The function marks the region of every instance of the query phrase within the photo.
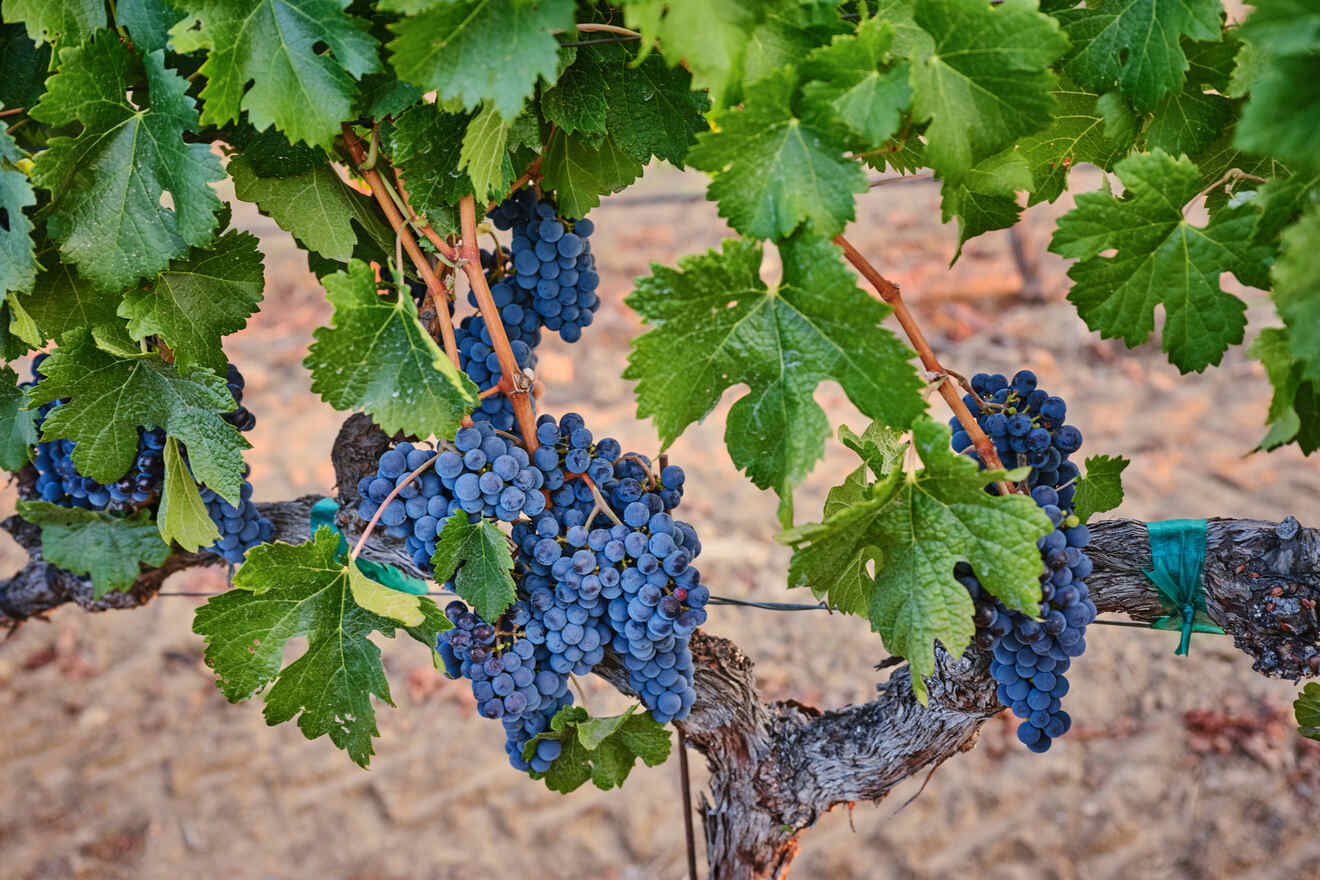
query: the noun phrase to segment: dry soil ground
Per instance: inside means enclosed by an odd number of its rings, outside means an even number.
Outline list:
[[[542,878],[681,878],[685,873],[676,763],[635,771],[623,791],[553,795],[506,766],[498,729],[476,716],[465,684],[440,679],[415,644],[382,641],[397,709],[380,706],[378,755],[362,772],[325,740],[308,742],[291,724],[267,729],[258,702],[229,706],[215,688],[189,624],[197,599],[171,597],[136,611],[91,615],[67,607],[0,644],[0,874],[12,878],[276,878],[280,880],[511,877]],[[804,837],[797,877],[1179,878],[1315,876],[1320,849],[1310,817],[1320,796],[1320,753],[1292,733],[1288,709],[1294,686],[1260,678],[1226,639],[1198,636],[1189,658],[1174,657],[1172,634],[1098,627],[1071,676],[1073,731],[1043,757],[1027,753],[1002,717],[988,724],[976,749],[941,766],[918,796],[923,779],[910,780],[884,802],[826,815]],[[849,235],[905,289],[946,363],[960,371],[1035,369],[1044,386],[1068,399],[1089,451],[1132,456],[1121,515],[1147,519],[1230,514],[1320,524],[1320,463],[1291,451],[1245,457],[1261,432],[1268,391],[1263,372],[1237,349],[1204,376],[1179,377],[1153,344],[1133,352],[1089,333],[1066,302],[1062,263],[1043,252],[1052,220],[1070,201],[1028,213],[1026,251],[1040,261],[1045,304],[1026,304],[1006,233],[977,239],[952,271],[953,230],[940,224],[934,186],[880,187],[865,198]],[[583,343],[543,345],[544,408],[581,410],[595,431],[646,451],[657,446],[652,426],[635,420],[630,384],[619,379],[629,340],[640,327],[621,300],[652,259],[666,262],[717,244],[728,230],[704,201],[637,201],[701,190],[700,178],[656,168],[632,191],[595,212],[605,304]],[[268,258],[266,309],[227,348],[248,377],[248,404],[258,416],[250,459],[259,500],[331,490],[327,453],[341,417],[312,397],[299,359],[329,308],[287,236],[250,210],[239,220],[261,235]],[[671,453],[690,475],[683,512],[703,534],[702,569],[718,593],[783,599],[787,551],[773,543],[775,501],[740,478],[722,447],[723,416],[734,390],[704,424],[689,429]],[[863,621],[718,607],[708,628],[736,640],[757,662],[764,693],[830,706],[868,699],[884,649]],[[847,452],[835,443],[797,499],[799,520],[817,514],[826,489],[852,466]],[[816,395],[834,424],[864,425],[837,386],[827,383]],[[166,590],[220,590],[225,574],[215,571],[180,575]],[[620,702],[602,683],[588,691],[593,709]],[[1269,317],[1263,296],[1250,292],[1253,317]],[[1077,190],[1095,187],[1096,175],[1078,171]]]

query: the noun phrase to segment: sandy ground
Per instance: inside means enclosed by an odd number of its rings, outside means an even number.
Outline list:
[[[139,611],[92,615],[66,607],[0,645],[0,876],[16,878],[273,878],[295,880],[492,877],[681,878],[686,872],[676,763],[635,771],[623,791],[555,795],[508,768],[493,724],[477,717],[466,684],[440,679],[416,645],[381,640],[397,710],[380,706],[377,757],[362,772],[324,739],[307,742],[293,725],[266,728],[257,701],[231,707],[215,688],[189,624],[198,599],[164,596]],[[1314,876],[1320,852],[1309,817],[1320,796],[1320,751],[1291,733],[1291,683],[1262,679],[1226,639],[1198,635],[1189,659],[1173,657],[1173,634],[1097,627],[1066,700],[1075,728],[1044,757],[1025,752],[1003,717],[988,724],[976,750],[900,787],[886,802],[828,814],[804,836],[797,877],[1181,878]],[[1320,463],[1290,451],[1246,457],[1260,433],[1268,396],[1263,371],[1235,348],[1220,370],[1181,379],[1153,344],[1134,352],[1090,334],[1065,302],[1062,262],[1043,252],[1054,217],[1069,200],[1030,211],[1026,249],[1040,263],[1045,305],[1027,305],[1004,232],[977,239],[951,271],[954,230],[939,225],[936,187],[907,185],[878,188],[865,198],[849,237],[904,288],[946,364],[961,371],[1035,369],[1044,387],[1067,398],[1090,452],[1132,456],[1121,515],[1149,520],[1227,514],[1320,523]],[[548,386],[543,408],[582,410],[597,434],[613,434],[628,448],[655,451],[654,429],[634,419],[630,384],[618,378],[637,321],[621,301],[652,260],[669,261],[717,244],[728,232],[710,204],[637,200],[701,190],[701,178],[656,168],[639,186],[594,213],[605,303],[584,344],[544,344],[540,374]],[[331,490],[328,451],[341,417],[310,395],[300,358],[329,308],[288,237],[250,210],[239,221],[261,235],[268,258],[266,309],[227,348],[248,378],[248,404],[259,416],[249,457],[259,500]],[[723,417],[735,389],[708,420],[685,433],[671,454],[690,474],[683,513],[703,535],[702,570],[719,594],[782,600],[787,552],[773,542],[775,502],[736,473],[722,445]],[[717,608],[708,628],[736,640],[757,662],[764,693],[831,706],[868,699],[884,650],[862,620]],[[825,490],[853,465],[849,454],[832,442],[826,459],[797,496],[799,520],[818,515]],[[816,395],[835,425],[865,426],[836,385],[825,384]],[[178,575],[166,590],[220,590],[225,574],[214,571]],[[588,699],[597,713],[622,703],[619,696],[592,679]],[[1253,317],[1270,315],[1264,296],[1251,292]],[[1081,171],[1078,189],[1096,184]]]

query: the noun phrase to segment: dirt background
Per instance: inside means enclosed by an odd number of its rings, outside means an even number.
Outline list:
[[[623,791],[555,795],[508,768],[496,726],[477,717],[466,684],[440,679],[415,643],[381,640],[397,710],[380,705],[378,751],[369,771],[360,770],[324,739],[308,742],[294,726],[266,727],[258,700],[232,707],[218,693],[189,624],[199,598],[162,597],[137,611],[92,615],[67,607],[0,644],[0,875],[9,878],[270,878],[300,880],[488,877],[677,879],[686,875],[676,762],[634,772]],[[996,878],[1314,877],[1320,849],[1311,820],[1320,796],[1320,751],[1294,735],[1288,706],[1295,686],[1258,677],[1226,638],[1197,636],[1190,658],[1176,658],[1174,634],[1096,626],[1066,702],[1075,727],[1043,757],[1025,751],[1005,717],[989,722],[975,750],[899,787],[887,801],[829,813],[805,834],[794,877],[916,878],[975,875]],[[849,235],[905,291],[944,362],[959,371],[1034,369],[1047,389],[1066,397],[1089,452],[1132,456],[1122,516],[1146,519],[1230,515],[1320,523],[1320,463],[1291,451],[1246,456],[1260,435],[1268,398],[1264,372],[1238,348],[1205,376],[1179,377],[1153,342],[1134,352],[1090,334],[1066,301],[1064,264],[1044,251],[1055,216],[1072,206],[1069,198],[1028,211],[1022,248],[1040,272],[1033,281],[1018,270],[1006,232],[976,239],[953,269],[954,228],[940,225],[936,186],[881,186],[862,199]],[[556,339],[542,345],[540,375],[549,387],[542,408],[583,411],[594,431],[651,453],[658,443],[651,425],[635,420],[630,385],[618,377],[639,322],[621,301],[649,264],[701,251],[730,234],[712,205],[683,197],[701,192],[702,178],[657,167],[636,187],[593,212],[604,302],[596,323],[573,350]],[[328,451],[341,417],[311,395],[300,359],[330,308],[288,236],[250,209],[239,209],[237,222],[259,234],[268,259],[265,309],[226,348],[248,378],[247,405],[259,416],[249,459],[259,500],[332,490]],[[787,552],[773,542],[775,501],[739,476],[722,445],[724,415],[735,388],[706,422],[688,429],[671,454],[690,474],[682,513],[703,535],[702,571],[719,595],[783,600]],[[809,612],[789,614],[715,607],[708,629],[734,639],[755,659],[765,694],[832,706],[869,699],[884,650],[863,621]],[[799,521],[817,516],[825,492],[854,462],[833,442],[797,500]],[[816,393],[834,425],[865,426],[836,384]],[[223,589],[224,571],[176,575],[167,592]],[[588,682],[590,706],[600,713],[622,700],[595,679]],[[1270,320],[1268,302],[1255,291],[1245,293],[1255,320]],[[1073,190],[1093,189],[1099,174],[1080,169]],[[12,511],[13,489],[0,496],[0,515]],[[773,252],[765,261],[767,280],[779,274]],[[698,790],[706,772],[699,757],[692,764]],[[4,544],[4,564],[18,564],[13,544]]]

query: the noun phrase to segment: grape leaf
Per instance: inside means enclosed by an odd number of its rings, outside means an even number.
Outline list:
[[[459,512],[448,518],[437,538],[437,546],[432,558],[435,579],[439,584],[453,580],[455,590],[464,601],[468,602],[483,619],[493,623],[516,598],[514,582],[510,574],[514,564],[506,535],[484,518],[475,523],[469,522],[466,514]]]
[[[931,121],[926,130],[926,161],[941,178],[957,180],[983,159],[1001,152],[1021,137],[1048,126],[1052,118],[1056,80],[1047,68],[1064,52],[1067,42],[1053,19],[1037,12],[1033,0],[1009,0],[996,7],[977,0],[930,0],[916,7],[915,22],[934,39],[932,49],[912,55],[913,122]]]
[[[808,105],[846,128],[859,139],[860,150],[874,149],[885,143],[897,132],[902,112],[906,110],[911,98],[908,66],[904,63],[890,65],[890,54],[894,40],[894,30],[889,23],[878,17],[864,20],[855,34],[836,35],[829,45],[817,48],[808,56],[803,66],[803,79],[808,81],[802,90],[803,99]]]
[[[186,259],[177,261],[150,282],[126,293],[117,313],[128,320],[128,330],[135,340],[157,335],[170,346],[180,368],[196,364],[224,373],[227,361],[221,346],[221,337],[242,329],[262,298],[264,283],[262,256],[257,247],[257,239],[249,233],[232,230],[216,239],[208,248],[194,248]]]
[[[436,105],[424,103],[405,111],[388,129],[385,142],[388,152],[406,184],[410,204],[419,212],[428,216],[457,204],[463,196],[475,192],[470,177],[461,167],[460,159],[470,116],[446,113]],[[512,166],[502,147],[494,157],[507,167],[507,174],[512,177]]]
[[[379,120],[399,115],[422,99],[424,91],[418,86],[399,80],[391,69],[380,73],[370,74],[363,77],[360,83],[360,94],[358,104],[360,111],[357,115]]]
[[[1009,149],[983,160],[956,181],[946,180],[942,186],[942,221],[946,222],[957,216],[959,231],[959,241],[952,262],[956,262],[966,241],[987,231],[1011,227],[1017,223],[1022,210],[1017,200],[1017,192],[1032,189],[1033,177],[1027,159],[1019,149]]]
[[[243,166],[248,173],[263,178],[269,177],[284,178],[306,173],[329,162],[328,154],[318,147],[309,146],[303,143],[293,144],[277,129],[272,127],[259,132],[248,123],[244,121],[224,127],[220,132],[220,137],[242,154]]]
[[[38,101],[45,88],[45,83],[50,65],[52,47],[48,42],[39,46],[29,39],[25,30],[20,24],[0,24],[0,105],[7,107],[31,107]]]
[[[1278,311],[1289,331],[1291,355],[1302,364],[1304,377],[1320,388],[1320,201],[1312,200],[1311,205],[1298,221],[1283,232],[1282,253],[1272,269],[1273,291],[1272,296]]]
[[[382,298],[377,292],[373,270],[360,260],[352,260],[347,269],[324,278],[327,295],[335,309],[331,327],[318,328],[304,364],[312,373],[312,390],[338,410],[366,410],[389,435],[398,431],[421,436],[453,437],[462,419],[476,406],[478,387],[455,367],[420,323],[412,296],[393,294]]]
[[[186,95],[189,82],[164,66],[163,53],[159,50],[139,58],[111,31],[101,31],[88,44],[60,50],[61,69],[47,81],[48,91],[30,112],[34,119],[55,126],[81,124],[82,131],[77,137],[51,137],[48,149],[38,154],[31,179],[56,196],[46,229],[60,243],[64,258],[77,264],[81,275],[98,287],[116,289],[161,271],[169,261],[210,240],[220,200],[209,184],[224,177],[223,170],[207,144],[183,142],[183,134],[198,125],[194,101]],[[168,191],[173,207],[162,206],[162,196]],[[141,108],[128,99],[128,90],[132,89]]]
[[[443,101],[455,100],[470,111],[486,100],[506,120],[514,120],[533,91],[539,76],[552,84],[558,71],[559,44],[551,32],[574,28],[573,0],[455,0],[439,4],[389,26],[396,36],[388,46],[394,68],[403,79],[429,90],[436,90]]]
[[[340,122],[351,118],[357,91],[356,79],[379,69],[377,43],[356,18],[343,12],[351,0],[190,0],[187,16],[170,31],[176,51],[187,53],[205,49],[208,57],[200,69],[207,82],[201,93],[203,123],[219,125],[238,119],[243,112],[258,131],[275,125],[292,140],[329,148],[340,131]]]
[[[1299,726],[1298,733],[1307,738],[1320,741],[1320,683],[1309,682],[1303,688],[1294,702],[1294,710],[1295,718]]]
[[[161,537],[168,543],[173,541],[189,553],[215,542],[221,536],[218,528],[210,516],[193,477],[179,449],[176,437],[168,437],[163,450],[164,470],[163,490],[156,520]]]
[[[185,15],[169,0],[118,0],[116,11],[116,23],[126,29],[135,46],[145,51],[163,50],[168,48],[169,31]]]
[[[1195,41],[1214,41],[1220,39],[1220,15],[1223,9],[1220,0],[1100,0],[1088,3],[1085,9],[1065,10],[1057,13],[1074,48],[1064,68],[1075,80],[1095,91],[1104,92],[1116,86],[1140,110],[1149,110],[1163,95],[1181,88],[1189,64],[1181,42],[1183,35]]]
[[[628,26],[642,32],[644,50],[657,43],[663,46],[665,59],[671,66],[682,62],[691,70],[694,88],[708,90],[716,107],[725,107],[736,95],[736,86],[748,45],[755,27],[774,3],[766,0],[624,0],[625,20]]]
[[[162,540],[148,510],[140,510],[127,517],[79,508],[68,508],[42,501],[18,501],[17,510],[25,520],[42,526],[42,556],[54,565],[79,575],[90,575],[96,599],[111,591],[128,591],[141,572],[140,565],[144,563],[149,567],[159,567],[171,554],[170,547]]]
[[[750,86],[782,67],[799,65],[814,50],[828,43],[835,36],[849,33],[854,29],[849,22],[841,20],[834,3],[818,3],[813,0],[803,3],[788,0],[770,6],[755,26],[747,43],[742,66],[742,86]]]
[[[394,234],[380,217],[370,199],[346,186],[327,164],[318,165],[313,171],[284,178],[258,177],[243,156],[235,156],[228,166],[238,199],[255,203],[263,214],[272,218],[280,227],[293,235],[308,248],[331,260],[347,264],[359,243],[359,237],[352,226],[354,222],[384,253],[393,254]]]
[[[1122,503],[1124,496],[1120,474],[1130,464],[1129,460],[1121,456],[1100,455],[1088,457],[1085,462],[1085,475],[1077,480],[1074,499],[1075,512],[1082,522],[1087,522],[1093,514],[1114,509]]]
[[[1305,455],[1320,449],[1320,385],[1303,378],[1303,364],[1292,357],[1288,331],[1284,328],[1265,328],[1258,336],[1247,352],[1265,367],[1273,392],[1267,418],[1269,429],[1257,448],[1268,451],[1289,442],[1296,442]]]
[[[1056,200],[1065,188],[1069,171],[1080,163],[1090,163],[1106,170],[1125,155],[1135,139],[1136,129],[1123,124],[1132,115],[1114,112],[1107,114],[1101,105],[1102,97],[1063,79],[1052,93],[1055,100],[1054,118],[1048,127],[1019,141],[1018,148],[1030,166],[1033,181],[1028,206]],[[1115,93],[1110,93],[1108,104],[1114,111],[1125,110],[1126,106]]]
[[[39,44],[45,42],[75,45],[84,41],[97,29],[106,26],[106,14],[103,0],[5,0],[3,13],[5,22],[24,22],[31,39]]]
[[[30,407],[69,397],[69,401],[51,411],[43,422],[43,439],[68,438],[78,443],[71,456],[79,472],[104,484],[113,483],[129,471],[138,452],[138,427],[159,427],[186,444],[195,477],[232,503],[239,504],[243,465],[241,451],[251,445],[220,416],[236,406],[223,378],[202,367],[179,368],[152,354],[130,357],[116,356],[98,347],[88,332],[76,329],[65,334],[60,345],[41,366],[46,377],[30,392]]]
[[[35,322],[44,338],[59,338],[63,333],[76,328],[90,328],[105,324],[123,323],[115,312],[122,298],[118,292],[103,292],[94,290],[86,280],[80,277],[72,264],[60,262],[57,254],[51,253],[44,261],[36,278],[32,292],[21,296],[22,306]]]
[[[10,134],[0,129],[0,302],[8,291],[29,290],[35,282],[37,263],[34,253],[32,238],[33,225],[23,210],[36,204],[36,198],[27,176],[14,164],[22,160],[23,156]]]
[[[1130,348],[1142,343],[1153,330],[1155,305],[1164,305],[1163,349],[1182,372],[1199,372],[1219,361],[1229,346],[1243,341],[1246,304],[1220,287],[1219,275],[1229,270],[1243,275],[1268,252],[1249,243],[1257,214],[1249,203],[1220,211],[1205,228],[1192,225],[1183,215],[1183,208],[1201,189],[1197,167],[1185,157],[1176,160],[1161,151],[1130,156],[1114,167],[1127,189],[1120,199],[1105,191],[1078,195],[1075,208],[1060,219],[1048,250],[1079,261],[1067,273],[1075,283],[1068,297],[1088,326],[1106,338],[1122,338]],[[1105,249],[1117,249],[1114,257],[1099,256]]]
[[[516,177],[506,149],[510,127],[488,103],[469,123],[462,144],[459,165],[470,178],[477,200],[483,202],[493,196],[502,198]]]
[[[379,735],[372,695],[394,706],[378,648],[369,637],[375,631],[392,638],[400,626],[421,643],[433,647],[437,634],[451,626],[430,598],[401,594],[399,613],[418,624],[407,623],[366,610],[355,598],[353,581],[362,575],[338,553],[340,536],[323,526],[309,542],[294,546],[279,542],[253,547],[233,579],[234,589],[211,599],[196,611],[192,630],[206,638],[205,660],[215,670],[221,691],[230,702],[239,702],[274,682],[264,696],[266,723],[273,725],[295,718],[308,740],[325,735],[364,768],[374,753],[372,737]],[[306,637],[307,652],[284,667],[284,651],[290,638]]]
[[[565,217],[581,218],[600,203],[600,196],[621,190],[642,175],[643,165],[617,146],[611,137],[607,137],[594,147],[581,136],[555,132],[547,143],[540,168],[543,186],[554,189],[560,211]]]
[[[838,249],[828,240],[799,236],[779,245],[783,266],[783,282],[772,290],[760,280],[761,245],[741,239],[725,241],[723,249],[681,259],[677,270],[656,264],[626,301],[652,329],[634,340],[624,378],[637,380],[638,418],[650,417],[655,422],[663,448],[669,447],[688,425],[707,416],[727,388],[744,382],[750,390],[731,407],[724,437],[733,461],[760,488],[774,488],[784,504],[821,455],[831,427],[812,395],[821,381],[834,378],[863,414],[902,429],[925,410],[921,382],[911,364],[912,351],[881,325],[891,309],[857,289],[854,276],[843,267]]]
[[[882,477],[900,466],[906,446],[902,434],[876,421],[872,421],[859,437],[845,425],[841,425],[838,431],[840,442],[846,447],[857,453],[864,463],[877,477]]]
[[[903,655],[911,664],[914,692],[925,702],[924,677],[934,672],[933,641],[938,639],[949,651],[960,654],[974,634],[971,595],[952,575],[957,561],[969,562],[984,587],[1011,608],[1035,617],[1040,596],[1038,581],[1044,567],[1035,541],[1052,531],[1051,521],[1028,496],[998,497],[983,492],[988,483],[1005,478],[1005,471],[978,471],[975,463],[950,449],[951,429],[924,417],[913,424],[913,444],[925,467],[914,474],[896,470],[872,486],[866,499],[836,511],[823,522],[807,524],[781,533],[778,540],[795,548],[789,571],[789,587],[808,587],[842,611],[868,617],[890,654]]]
[[[601,791],[622,786],[639,757],[650,768],[666,762],[671,750],[670,731],[634,704],[624,714],[595,718],[582,707],[567,706],[559,710],[551,720],[550,730],[536,735],[524,748],[523,759],[530,760],[540,742],[550,740],[561,742],[561,752],[545,773],[529,772],[533,779],[543,779],[550,790],[566,795],[590,779]]]
[[[606,119],[607,110],[605,69],[601,52],[582,46],[577,52],[573,62],[559,76],[552,87],[542,91],[539,104],[541,112],[547,122],[568,133],[582,132],[588,134],[603,135],[607,132]],[[617,55],[614,62],[620,63]]]
[[[777,72],[748,89],[741,107],[714,114],[713,129],[698,136],[698,144],[689,151],[688,161],[693,167],[713,173],[706,195],[718,203],[719,214],[743,235],[762,239],[787,237],[804,224],[809,224],[819,235],[834,236],[854,217],[854,194],[867,191],[867,178],[861,163],[844,157],[844,146],[831,141],[831,132],[795,115],[793,101],[798,81],[791,70]]]
[[[1262,0],[1242,27],[1242,34],[1259,53],[1254,56],[1262,59],[1258,72],[1251,82],[1251,93],[1242,111],[1233,145],[1249,153],[1279,158],[1295,172],[1310,173],[1320,172],[1320,150],[1315,149],[1315,135],[1320,126],[1320,37],[1315,38],[1308,53],[1293,54],[1272,50],[1275,38],[1252,28],[1264,11],[1289,4],[1268,4]],[[1299,20],[1295,25],[1299,33],[1305,33],[1305,28]]]
[[[35,424],[35,412],[24,409],[25,399],[22,389],[18,387],[18,376],[8,364],[0,366],[0,469],[12,472],[19,471],[30,459],[31,446],[38,440]]]
[[[1181,153],[1195,155],[1208,147],[1235,118],[1235,104],[1221,95],[1203,91],[1200,85],[1190,80],[1185,87],[1162,98],[1155,106],[1152,117],[1145,131],[1145,146],[1147,150],[1161,149],[1175,156]]]

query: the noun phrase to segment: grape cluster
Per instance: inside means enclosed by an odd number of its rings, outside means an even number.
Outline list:
[[[523,188],[490,211],[488,216],[497,228],[514,232],[509,252],[513,285],[531,294],[531,306],[543,327],[556,332],[567,342],[576,342],[581,336],[582,330],[592,322],[600,301],[596,293],[599,281],[589,243],[595,225],[585,218],[574,221],[560,218],[552,201],[539,198],[532,188]]]
[[[248,550],[257,545],[269,542],[273,534],[273,524],[260,513],[251,499],[253,487],[247,478],[251,468],[245,466],[239,506],[235,506],[207,487],[201,487],[200,493],[209,515],[220,531],[220,537],[208,548],[232,564],[237,565],[242,563]]]
[[[1066,675],[1072,660],[1085,651],[1085,629],[1097,616],[1084,579],[1092,572],[1092,561],[1084,551],[1091,537],[1071,507],[1078,468],[1066,458],[1081,447],[1081,432],[1065,422],[1066,402],[1037,388],[1035,374],[1023,369],[1010,380],[1001,375],[978,374],[971,382],[974,393],[964,399],[983,430],[993,439],[1004,462],[1011,467],[1014,462],[1030,465],[1031,497],[1051,519],[1055,529],[1037,542],[1046,567],[1041,579],[1039,620],[1009,609],[986,592],[965,562],[955,566],[955,575],[974,598],[978,645],[994,652],[990,672],[997,685],[997,698],[1022,720],[1017,737],[1033,752],[1043,752],[1070,728],[1071,720],[1060,704],[1069,687]],[[955,432],[954,447],[961,451],[972,445],[965,432]],[[966,453],[980,461],[974,450]]]
[[[536,735],[548,729],[550,720],[558,710],[572,703],[567,673],[555,671],[548,661],[548,652],[543,644],[536,644],[530,634],[536,624],[531,607],[526,601],[515,601],[493,625],[471,611],[462,601],[453,601],[444,610],[455,627],[440,634],[436,647],[449,674],[469,679],[479,712],[484,717],[501,720],[506,730],[506,752],[517,769],[544,772],[561,750],[557,741],[542,741],[530,761],[522,760],[523,747]]]
[[[462,510],[473,522],[483,516],[511,522],[522,516],[534,517],[546,510],[545,496],[539,491],[545,478],[521,446],[499,436],[490,422],[478,421],[457,431],[453,449],[437,452],[425,446],[404,441],[385,451],[379,460],[376,473],[359,481],[359,517],[370,521],[396,486],[403,486],[381,513],[380,522],[388,534],[405,540],[407,549],[418,567],[429,571],[438,533],[451,515]],[[434,465],[409,482],[409,475],[435,458]]]
[[[502,371],[486,324],[480,315],[465,317],[455,331],[456,344],[460,358],[460,368],[484,391],[497,385],[501,379]],[[474,420],[489,422],[498,430],[515,431],[516,419],[511,400],[503,392],[484,397],[472,414]],[[535,367],[536,360],[532,345],[523,339],[510,336],[510,346],[519,367]]]

